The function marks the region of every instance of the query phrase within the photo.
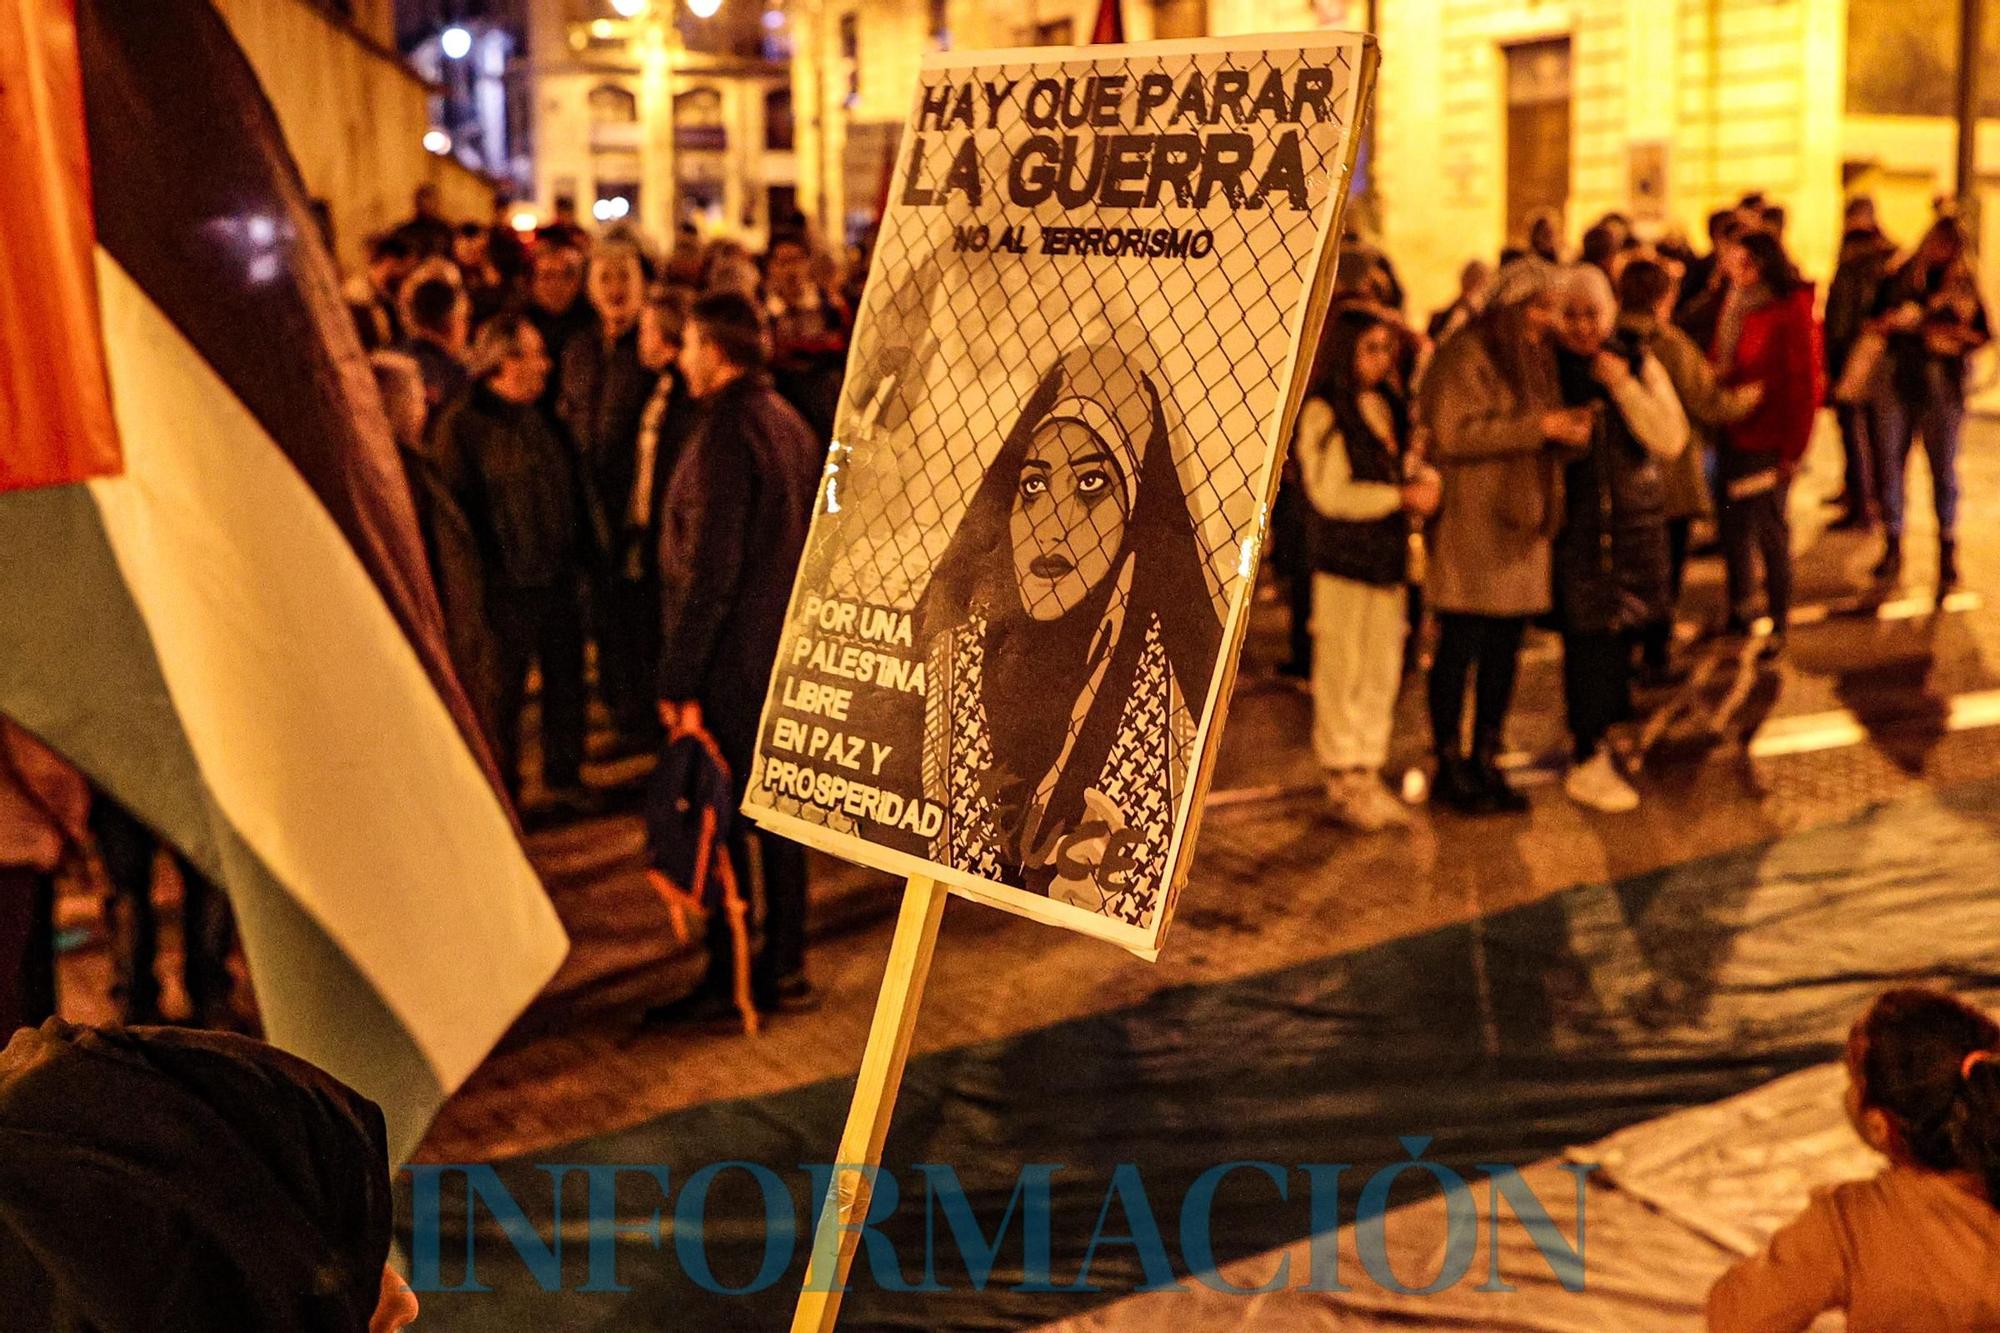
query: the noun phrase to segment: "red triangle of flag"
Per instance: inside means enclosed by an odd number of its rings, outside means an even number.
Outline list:
[[[1118,44],[1126,41],[1122,13],[1121,0],[1101,0],[1094,23],[1091,38],[1092,44]]]

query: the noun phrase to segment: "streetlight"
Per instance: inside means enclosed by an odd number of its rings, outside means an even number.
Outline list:
[[[422,140],[423,147],[432,154],[443,155],[449,152],[452,146],[450,135],[441,129],[433,128],[425,133]]]
[[[462,26],[453,26],[444,30],[440,37],[440,47],[447,58],[457,60],[465,58],[470,53],[473,38],[470,32]]]
[[[703,19],[712,18],[719,10],[722,0],[687,0],[689,10],[698,18]]]

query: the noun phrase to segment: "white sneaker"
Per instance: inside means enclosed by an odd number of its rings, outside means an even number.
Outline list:
[[[1588,762],[1572,767],[1565,780],[1564,789],[1567,795],[1578,803],[1600,812],[1612,814],[1626,813],[1636,809],[1640,803],[1640,796],[1618,770],[1608,749],[1601,748]]]

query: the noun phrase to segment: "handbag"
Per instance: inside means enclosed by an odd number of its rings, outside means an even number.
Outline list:
[[[731,937],[735,1003],[748,1036],[759,1033],[759,1017],[751,994],[747,904],[726,848],[732,819],[736,818],[729,767],[710,733],[698,727],[671,731],[647,787],[645,806],[646,878],[667,908],[677,941],[688,941],[687,917],[723,913]]]

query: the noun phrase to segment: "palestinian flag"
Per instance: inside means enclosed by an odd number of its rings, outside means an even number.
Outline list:
[[[562,961],[568,942],[524,853],[466,699],[451,671],[413,511],[376,389],[271,109],[224,22],[205,0],[17,0],[0,8],[0,674],[0,709],[56,748],[224,887],[234,904],[269,1037],[382,1103],[398,1159]]]

